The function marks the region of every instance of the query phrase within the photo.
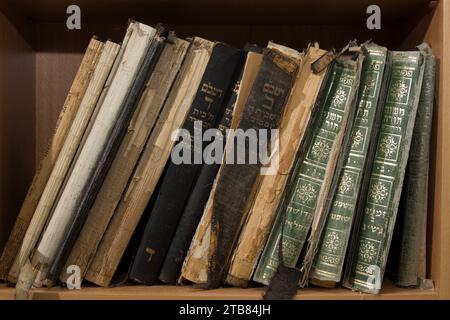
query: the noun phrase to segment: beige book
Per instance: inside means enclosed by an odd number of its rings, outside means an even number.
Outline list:
[[[315,75],[311,69],[311,64],[326,52],[316,44],[308,49],[303,59],[289,99],[280,122],[280,131],[279,142],[280,148],[279,155],[280,163],[277,174],[263,176],[252,207],[248,215],[232,257],[226,282],[231,285],[244,287],[248,285],[268,236],[276,214],[277,208],[286,185],[287,180],[310,119],[312,110],[324,77],[324,72]]]
[[[83,98],[102,50],[103,43],[94,38],[90,41],[80,66],[78,70],[58,118],[56,127],[50,144],[46,153],[40,162],[33,180],[26,196],[0,259],[0,279],[5,281],[19,251],[27,229],[29,225],[57,158],[63,145],[72,122]],[[12,282],[16,282],[16,277],[9,277],[8,280]]]
[[[212,253],[209,247],[216,247],[209,244],[214,240],[211,237],[211,224],[213,201],[216,188],[216,182],[221,173],[221,168],[219,170],[199,224],[197,228],[183,265],[179,282],[188,281],[199,284],[207,282],[208,265]],[[262,54],[249,52],[246,61],[233,115],[230,129],[236,129],[241,119],[248,96],[258,73],[262,60]]]
[[[65,266],[62,270],[66,270],[69,265],[76,265],[80,267],[82,277],[84,276],[114,212],[141,153],[160,113],[170,89],[177,75],[189,46],[189,42],[175,37],[172,42],[167,42],[147,84],[144,92],[131,121],[127,132],[114,160],[79,236],[70,254]],[[65,284],[68,274],[64,271],[59,279]]]
[[[174,142],[171,137],[175,130],[181,127],[189,111],[211,54],[214,43],[200,38],[195,38],[188,52],[179,75],[153,131],[147,143],[135,170],[125,191],[119,203],[91,264],[85,278],[90,281],[101,286],[109,285],[124,252],[152,194],[168,159]]]
[[[71,125],[65,142],[59,154],[33,216],[21,247],[20,254],[17,259],[18,263],[21,267],[35,245],[45,225],[60,189],[76,153],[78,147],[100,96],[101,92],[119,49],[118,45],[108,41],[104,46],[98,62],[88,87],[82,100],[79,108]],[[11,275],[15,275],[11,269]]]
[[[64,236],[82,196],[110,134],[113,128],[129,89],[140,67],[152,39],[156,33],[156,29],[137,22],[132,22],[128,28],[129,38],[124,50],[120,64],[103,102],[99,107],[98,113],[91,129],[81,150],[71,173],[57,203],[55,205],[50,219],[43,233],[31,260],[32,265],[40,271],[43,279],[46,277],[46,272],[52,263],[55,255],[63,240]]]

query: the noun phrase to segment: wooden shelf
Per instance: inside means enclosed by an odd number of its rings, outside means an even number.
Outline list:
[[[216,0],[153,0],[5,0],[0,2],[0,87],[6,90],[0,90],[0,240],[0,251],[5,242],[32,178],[35,168],[52,134],[59,112],[90,37],[94,35],[121,41],[128,17],[150,24],[164,22],[181,37],[195,35],[240,46],[247,42],[265,45],[269,39],[301,50],[311,41],[318,41],[323,48],[340,48],[351,39],[362,41],[371,39],[393,50],[410,50],[423,41],[430,43],[436,56],[440,59],[439,76],[439,90],[435,110],[432,137],[429,199],[430,220],[427,248],[428,276],[434,280],[436,288],[432,290],[401,289],[386,281],[380,295],[359,294],[342,288],[332,289],[309,288],[298,293],[297,299],[450,299],[450,293],[450,226],[450,150],[444,146],[450,134],[450,77],[450,0],[376,0],[382,9],[382,30],[367,30],[365,9],[374,1],[368,0],[317,1],[313,0]],[[260,299],[264,288],[223,288],[207,291],[187,287],[157,286],[149,287],[129,285],[113,288],[88,287],[73,291],[62,288],[32,289],[31,298],[37,299]],[[70,31],[65,28],[66,7],[74,2],[81,6],[82,13],[82,30]],[[0,299],[14,299],[14,289],[0,284]]]
[[[152,286],[128,285],[113,288],[85,287],[80,290],[70,290],[58,287],[46,289],[33,289],[30,295],[30,299],[35,300],[162,300],[166,299],[181,300],[230,300],[234,299],[245,300],[254,300],[261,299],[265,289],[263,288],[249,288],[245,289],[235,288],[222,288],[211,290],[205,290],[197,289],[187,286],[168,286],[162,285]],[[344,288],[326,289],[312,287],[301,291],[296,295],[295,300],[394,300],[419,299],[437,299],[439,294],[434,290],[408,289],[395,287],[391,282],[386,282],[383,286],[381,294],[377,295],[373,295],[354,292]],[[14,288],[0,287],[0,300],[9,300],[14,299]]]

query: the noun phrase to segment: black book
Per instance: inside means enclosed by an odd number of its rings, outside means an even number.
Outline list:
[[[158,60],[164,46],[166,38],[162,36],[166,32],[161,28],[148,47],[146,55],[123,104],[115,126],[109,137],[94,171],[84,191],[79,205],[62,244],[58,251],[47,276],[46,283],[53,284],[58,278],[74,244],[82,228],[88,213],[94,202],[98,192],[115,157],[118,149],[127,129],[131,119],[150,76]]]
[[[212,206],[211,233],[211,244],[210,249],[213,253],[208,266],[208,276],[206,288],[210,289],[218,287],[222,281],[238,234],[243,222],[246,205],[257,185],[262,164],[259,160],[255,163],[246,160],[244,164],[236,163],[224,164],[215,186],[216,190]],[[295,78],[298,68],[298,62],[291,59],[276,50],[265,49],[261,66],[246,102],[243,114],[238,126],[241,130],[235,132],[234,141],[229,141],[235,144],[234,149],[239,151],[238,141],[248,141],[245,137],[247,130],[258,130],[263,129],[268,130],[268,142],[271,142],[271,130],[278,127],[279,120],[290,93],[292,84]],[[246,145],[245,152],[245,159],[251,159],[258,151]],[[260,134],[256,141],[260,143]]]
[[[148,284],[154,283],[157,278],[179,220],[183,212],[199,173],[202,167],[202,162],[203,150],[203,143],[199,144],[193,141],[194,135],[199,130],[194,130],[195,122],[200,121],[202,129],[206,130],[214,127],[223,112],[226,94],[231,84],[234,73],[240,59],[241,51],[237,49],[218,42],[214,47],[209,61],[187,118],[182,128],[183,133],[189,133],[189,138],[182,134],[172,151],[172,155],[179,154],[184,159],[190,158],[192,164],[182,162],[177,164],[173,162],[173,157],[166,172],[153,209],[148,220],[140,245],[131,269],[130,278],[138,282]]]
[[[175,284],[181,270],[182,265],[185,258],[197,226],[201,218],[215,179],[220,167],[220,163],[213,163],[202,167],[194,188],[190,196],[174,235],[159,275],[159,280],[165,283]],[[237,98],[240,83],[243,74],[243,70],[248,52],[261,52],[261,48],[253,45],[246,45],[242,51],[241,58],[235,71],[233,78],[232,85],[229,91],[226,106],[218,127],[223,137],[225,137],[226,130],[230,128],[233,113]],[[223,146],[225,146],[225,140],[223,140]]]

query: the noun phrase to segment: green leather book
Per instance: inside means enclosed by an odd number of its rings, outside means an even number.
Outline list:
[[[393,274],[396,285],[404,287],[421,285],[421,280],[426,280],[426,231],[427,227],[428,183],[430,140],[432,122],[433,106],[435,94],[436,58],[430,53],[425,58],[424,77],[412,139],[413,143],[410,148],[409,157],[399,210],[398,225],[398,231],[394,236],[396,247],[391,256],[396,263]]]
[[[311,128],[304,156],[299,157],[292,174],[294,178],[286,191],[286,197],[277,214],[277,220],[272,229],[254,276],[253,281],[268,285],[279,266],[279,256],[283,258],[283,265],[291,268],[295,267],[312,225],[315,217],[322,214],[346,128],[359,81],[361,63],[359,58],[353,60],[347,56],[336,59],[333,65],[317,105],[318,117]],[[279,253],[280,246],[283,250]]]
[[[338,186],[332,202],[315,260],[314,266],[311,273],[312,283],[322,286],[334,286],[334,283],[340,282],[346,252],[356,207],[370,143],[373,142],[373,132],[380,123],[382,106],[378,104],[387,54],[387,48],[372,44],[367,44],[363,50],[364,59],[362,67],[360,86],[357,103],[357,114],[352,129],[350,147],[346,152],[343,167],[340,172]]]
[[[399,203],[409,152],[422,83],[424,61],[422,53],[418,51],[405,52],[395,51],[389,55],[391,70],[388,80],[387,93],[383,111],[383,118],[378,138],[375,156],[368,186],[365,204],[360,213],[360,220],[357,225],[353,236],[344,277],[344,286],[358,291],[369,293],[376,293],[380,291]]]

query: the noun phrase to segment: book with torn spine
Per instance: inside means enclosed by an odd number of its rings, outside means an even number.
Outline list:
[[[160,58],[146,86],[145,90],[134,114],[124,138],[104,182],[90,211],[88,217],[60,275],[60,280],[65,284],[68,275],[65,271],[69,265],[78,265],[83,278],[96,252],[98,247],[124,191],[147,141],[153,130],[178,73],[184,60],[189,46],[189,42],[181,39],[172,34],[168,38]]]
[[[246,287],[251,278],[272,226],[278,205],[285,189],[288,175],[292,167],[299,147],[307,128],[315,101],[325,75],[325,70],[317,74],[311,71],[311,64],[326,52],[316,44],[308,48],[303,59],[288,102],[285,109],[280,125],[280,166],[276,175],[269,175],[262,177],[261,184],[234,251],[227,277],[226,282],[235,286]]]
[[[212,51],[213,43],[196,36],[193,40],[175,84],[152,132],[147,142],[144,150],[132,175],[99,246],[94,258],[88,269],[85,279],[101,286],[109,286],[130,239],[141,217],[170,156],[170,152],[174,143],[171,138],[172,132],[181,127],[191,106]]]
[[[217,177],[221,176],[222,164],[216,177],[207,202],[201,218],[189,247],[189,249],[183,264],[178,282],[181,283],[188,281],[198,284],[202,284],[206,283],[207,279],[208,264],[211,257],[212,251],[209,250],[211,234],[212,203],[215,192]],[[234,109],[230,126],[231,129],[236,129],[243,113],[246,102],[261,65],[262,59],[262,54],[253,52],[249,52],[245,64],[237,98],[236,105]],[[231,140],[227,139],[226,144]]]
[[[68,132],[86,91],[103,48],[103,42],[99,41],[94,37],[90,41],[72,84],[57,121],[57,125],[47,151],[40,162],[32,182],[13,227],[0,258],[0,280],[7,280],[15,284],[20,268],[16,266],[13,271],[9,274],[15,260],[20,254],[20,248],[37,206],[52,171],[54,165],[66,139]]]

